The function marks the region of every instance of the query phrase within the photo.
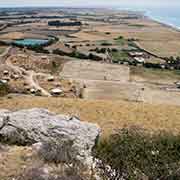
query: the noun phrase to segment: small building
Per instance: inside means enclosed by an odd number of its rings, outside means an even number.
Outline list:
[[[9,71],[8,70],[4,70],[3,73],[3,75],[9,75]]]
[[[142,52],[129,52],[129,55],[132,57],[141,57],[145,54]]]
[[[8,77],[3,77],[2,80],[6,80],[8,83],[11,79]]]
[[[62,94],[63,92],[63,90],[58,88],[53,89],[51,91],[51,95],[57,96]]]
[[[144,52],[143,52],[132,51],[128,53],[130,57],[131,56],[132,58],[139,57],[140,57],[148,59],[150,58],[150,55]]]
[[[46,56],[41,56],[42,61],[43,60],[47,60],[48,57]]]
[[[7,80],[2,79],[1,78],[0,83],[5,84],[9,83],[8,82]]]
[[[145,61],[146,60],[142,57],[134,57],[135,60],[140,63],[144,63]]]
[[[55,77],[54,79],[54,76],[50,76],[46,79],[50,82],[54,81]]]
[[[34,94],[38,91],[36,89],[32,88],[31,87],[30,91],[33,95]]]

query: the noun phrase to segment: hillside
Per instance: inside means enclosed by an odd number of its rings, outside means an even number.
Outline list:
[[[151,131],[165,130],[171,132],[178,133],[180,130],[180,123],[179,121],[180,117],[179,106],[168,105],[158,104],[149,104],[133,102],[123,101],[92,101],[76,99],[53,98],[35,97],[26,97],[22,98],[16,97],[11,98],[13,99],[1,98],[0,101],[0,108],[14,110],[31,108],[36,107],[41,107],[46,108],[53,112],[70,115],[75,115],[86,121],[98,124],[102,129],[104,135],[109,135],[116,129],[121,128],[125,126],[139,126],[150,130]]]

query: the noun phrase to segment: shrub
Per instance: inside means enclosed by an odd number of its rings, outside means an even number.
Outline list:
[[[180,161],[180,135],[175,135],[164,132],[157,134],[151,135],[147,133],[143,130],[135,128],[131,128],[129,129],[125,128],[109,137],[109,139],[102,140],[96,147],[95,154],[98,158],[102,160],[104,164],[109,164],[116,172],[116,176],[124,177],[124,179],[128,179],[139,180],[139,174],[143,175],[147,177],[151,180],[158,180],[156,179],[164,180],[168,180],[172,177],[177,177],[175,178],[180,179],[180,175],[176,174],[179,169]]]
[[[114,39],[115,40],[121,40],[125,38],[122,36],[120,36]]]
[[[106,42],[101,43],[102,46],[112,46],[112,43]]]
[[[9,86],[6,84],[0,82],[0,96],[4,96],[8,94],[9,92]]]
[[[53,49],[53,54],[55,54],[63,56],[69,55],[69,54],[59,49],[55,49],[54,51]]]

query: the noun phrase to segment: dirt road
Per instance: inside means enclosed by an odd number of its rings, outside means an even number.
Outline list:
[[[13,50],[13,48],[11,47],[9,47],[0,57],[2,61],[1,62],[2,64],[6,64],[6,65],[17,73],[24,78],[30,87],[32,87],[37,90],[40,90],[43,96],[46,96],[50,97],[51,95],[50,93],[40,86],[36,78],[37,75],[41,75],[40,74],[33,71],[28,71],[21,67],[15,65],[11,63],[11,57],[12,59],[14,55]]]
[[[25,72],[28,74],[25,76],[25,78],[28,84],[38,90],[40,90],[43,95],[46,96],[50,97],[51,95],[51,94],[40,86],[37,80],[36,76],[40,74],[33,72],[35,71],[29,71]]]

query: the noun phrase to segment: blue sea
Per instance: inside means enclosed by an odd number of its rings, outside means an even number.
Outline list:
[[[179,29],[180,29],[180,7],[178,8],[179,7],[174,7],[172,8],[159,8],[147,9],[145,13],[145,14],[151,18],[164,23],[170,25]]]
[[[167,7],[144,7],[140,8],[136,7],[124,8],[127,10],[139,11],[144,13],[146,15],[150,17],[150,18],[166,24],[170,25],[179,29],[180,29],[180,7],[170,6],[169,8]],[[120,9],[124,9],[122,8],[117,8]]]

